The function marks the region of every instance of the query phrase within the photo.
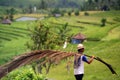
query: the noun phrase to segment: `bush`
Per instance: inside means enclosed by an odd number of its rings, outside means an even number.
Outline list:
[[[45,78],[45,76],[41,74],[36,74],[30,66],[27,66],[27,68],[23,67],[12,72],[6,77],[2,78],[2,80],[44,80]]]
[[[101,26],[105,26],[107,21],[106,18],[102,18],[101,21],[102,25],[101,23]]]
[[[61,16],[64,16],[64,12],[62,10],[61,12]]]
[[[3,20],[5,18],[2,16],[0,16],[0,20]]]
[[[52,14],[60,14],[61,12],[59,8],[55,8],[52,12]]]
[[[77,16],[79,16],[79,10],[76,10],[74,14]]]
[[[89,16],[89,13],[87,12],[84,13],[85,16]]]
[[[68,15],[71,16],[72,12],[70,11],[69,10]]]

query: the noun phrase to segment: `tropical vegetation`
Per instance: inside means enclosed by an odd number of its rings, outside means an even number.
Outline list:
[[[47,50],[47,49],[60,51],[71,52],[76,52],[76,48],[77,44],[72,44],[71,41],[72,36],[73,36],[78,33],[82,33],[86,36],[86,40],[82,43],[85,45],[85,54],[97,56],[101,58],[105,61],[112,65],[112,66],[117,73],[119,75],[113,75],[105,65],[98,62],[96,60],[90,65],[85,64],[85,75],[83,80],[120,80],[119,74],[120,72],[119,62],[120,58],[119,59],[120,45],[120,11],[119,12],[120,7],[119,3],[120,0],[59,0],[61,1],[55,0],[47,0],[49,1],[43,0],[29,0],[29,2],[26,0],[1,0],[0,3],[0,11],[1,9],[0,16],[0,67],[21,55],[35,50]],[[28,64],[13,71],[1,79],[4,80],[42,80],[46,79],[59,80],[75,80],[73,73],[73,57],[66,58],[65,60],[60,61],[60,63],[56,64],[52,64],[48,72],[46,72],[45,65],[49,66],[49,64],[44,65],[40,66],[39,64],[46,60],[47,58],[46,56],[46,58],[29,63]],[[30,21],[16,21],[17,18],[24,17],[24,16],[36,18],[40,20]],[[11,25],[6,24],[2,24],[2,20],[4,20],[5,19],[9,19],[12,21]],[[68,43],[66,48],[64,50],[63,46],[65,41]],[[55,15],[57,14],[58,16]]]

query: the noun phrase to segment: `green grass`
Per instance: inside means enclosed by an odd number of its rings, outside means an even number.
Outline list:
[[[111,17],[111,18],[115,17],[119,17],[120,16],[119,12],[120,13],[119,9],[118,11],[103,11],[102,13],[92,14],[92,16],[103,17]]]
[[[59,18],[51,18],[47,19],[48,22],[53,23],[58,25],[62,25],[63,24],[68,23],[68,27],[69,26],[71,30],[70,32],[71,34],[75,34],[80,32],[85,34],[87,38],[90,38],[101,39],[107,35],[109,31],[116,27],[118,27],[119,24],[117,23],[119,22],[115,23],[114,23],[113,19],[115,18],[113,17],[108,17],[106,16],[107,22],[105,27],[101,27],[101,20],[103,17],[96,17],[96,15],[100,15],[102,16],[102,14],[110,16],[111,16],[111,14],[115,13],[113,12],[114,13],[109,12],[109,15],[107,11],[106,14],[104,11],[104,13],[100,13],[90,16],[77,16],[79,17],[73,16],[67,16]],[[82,22],[86,22],[86,24],[84,23]],[[116,13],[118,13],[117,11]],[[88,23],[90,24],[87,24]],[[98,25],[95,25],[96,24]]]
[[[119,72],[120,67],[118,66],[120,66],[119,62],[120,58],[119,60],[120,53],[119,55],[120,49],[119,51],[120,45],[119,47],[120,43],[119,41],[110,41],[108,42],[85,42],[84,44],[86,48],[86,49],[85,53],[89,55],[93,55],[98,56],[105,61],[113,66],[113,67],[118,74],[119,76],[120,70]],[[103,64],[99,62],[94,60],[95,61],[91,64],[90,65],[85,63],[85,75],[83,80],[94,80],[92,79],[99,80],[119,80],[120,78],[120,77],[117,76],[112,74],[108,68]],[[58,66],[54,67],[53,66],[49,74],[48,73],[48,77],[53,78],[55,78],[55,80],[75,80],[73,74],[73,65],[72,63],[70,67],[71,67],[70,73],[68,75],[67,69],[64,67],[66,67],[67,61],[63,62],[65,63],[60,63]],[[68,60],[73,60],[73,58],[72,58]],[[74,49],[76,50],[75,46],[76,46],[75,44]],[[70,47],[72,46],[67,46]],[[56,72],[56,76],[55,74]],[[108,46],[110,47],[107,47]]]
[[[1,33],[0,38],[1,36],[0,40],[0,42],[1,40],[0,45],[2,45],[0,48],[0,56],[1,54],[0,59],[0,65],[4,63],[9,61],[10,59],[16,55],[20,54],[26,51],[26,49],[25,45],[28,39],[28,34],[29,32],[27,30],[27,23],[21,22],[15,22],[13,23],[11,24],[13,25],[6,25],[0,24],[0,32],[1,30],[0,35]],[[6,40],[7,39],[9,40]]]
[[[118,76],[112,74],[106,66],[97,61],[94,61],[91,65],[85,64],[85,73],[84,80],[118,80],[120,79],[120,70],[119,72],[120,68],[119,60],[120,53],[119,55],[120,49],[120,40],[120,32],[119,28],[120,24],[119,23],[113,24],[106,23],[108,24],[104,27],[97,26],[90,24],[77,23],[77,21],[83,21],[92,23],[95,22],[99,24],[102,17],[106,17],[108,22],[114,22],[113,19],[115,17],[119,15],[117,11],[116,15],[117,13],[118,15],[113,16],[115,12],[111,13],[108,12],[104,13],[106,12],[102,13],[101,13],[87,17],[82,16],[78,18],[76,17],[64,17],[56,20],[56,23],[64,23],[68,22],[70,26],[71,25],[81,26],[83,27],[82,29],[78,27],[72,27],[72,29],[71,33],[76,33],[80,32],[84,33],[87,37],[92,38],[97,38],[102,40],[100,41],[95,41],[97,42],[91,41],[84,42],[85,47],[86,49],[85,53],[89,55],[93,55],[98,56],[104,60],[105,61],[112,65],[115,70],[118,74]],[[66,67],[67,62],[65,61],[64,63],[52,68],[49,74],[48,73],[48,77],[53,78],[55,80],[75,80],[73,73],[73,66],[71,66],[71,69],[69,75],[68,73],[65,67]],[[76,51],[76,45],[73,45],[69,44],[67,48],[63,51]],[[112,30],[112,34],[111,32]],[[72,58],[71,60],[73,60]],[[72,63],[71,65],[73,65]]]
[[[113,40],[120,39],[120,25],[117,25],[117,27],[112,29],[112,30],[109,31],[108,35],[104,38],[102,39],[104,40],[108,40],[115,39]]]

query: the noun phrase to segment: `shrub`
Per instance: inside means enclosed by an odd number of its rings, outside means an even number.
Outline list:
[[[36,74],[30,66],[27,66],[27,68],[23,67],[12,72],[6,77],[5,77],[1,80],[44,80],[45,78],[45,76],[41,74]]]
[[[89,16],[89,13],[87,12],[84,13],[85,16]]]
[[[52,14],[60,14],[61,12],[59,8],[55,8],[52,12]]]
[[[77,16],[79,16],[79,10],[76,10],[74,14]]]
[[[0,16],[0,20],[3,20],[3,16]]]
[[[102,25],[101,23],[101,26],[105,26],[107,21],[106,18],[102,18],[101,21]]]
[[[69,10],[68,15],[71,16],[72,12],[70,11]]]

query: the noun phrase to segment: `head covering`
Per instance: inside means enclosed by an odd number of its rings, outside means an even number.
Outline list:
[[[78,44],[77,49],[81,49],[84,48],[83,44]]]

